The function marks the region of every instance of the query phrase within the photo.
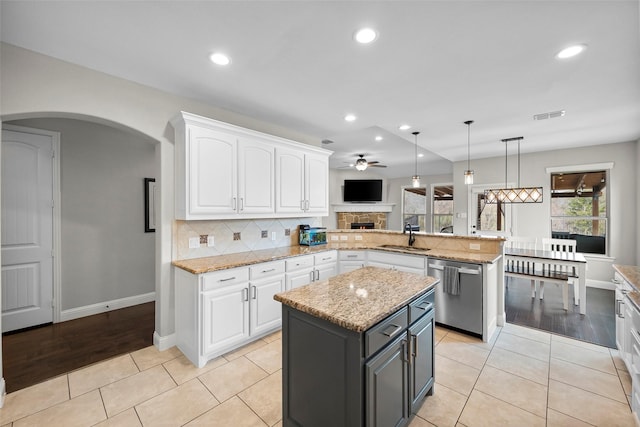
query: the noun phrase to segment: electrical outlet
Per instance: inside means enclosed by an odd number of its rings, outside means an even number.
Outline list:
[[[215,242],[214,235],[208,235],[207,238],[207,246],[209,247],[213,247],[215,246]]]
[[[199,238],[199,242],[202,246],[202,244],[207,244],[208,238],[208,236],[206,235],[200,235]]]
[[[331,241],[337,241],[339,240],[339,236],[335,235],[331,235],[330,238]]]
[[[233,239],[234,241],[238,241],[241,240],[241,233],[239,232],[234,232],[233,235]]]
[[[284,235],[286,236],[290,236],[290,229],[288,228],[284,230]]]
[[[262,230],[261,233],[261,238],[268,238],[268,231],[266,230]]]
[[[341,235],[340,238],[341,241],[346,241],[348,240],[348,236],[346,235]]]
[[[274,230],[271,234],[271,239],[272,241],[276,241],[276,236],[277,236],[275,231]]]
[[[189,238],[189,247],[190,249],[199,248],[200,246],[200,238],[198,237],[191,237],[193,238]]]
[[[362,236],[360,235],[355,235],[355,239],[356,241],[360,241],[362,240]]]
[[[480,250],[480,244],[476,243],[470,243],[469,245],[469,249],[472,250]]]

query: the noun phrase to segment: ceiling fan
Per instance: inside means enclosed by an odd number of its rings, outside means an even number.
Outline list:
[[[365,170],[369,167],[376,167],[385,168],[388,166],[380,164],[378,161],[368,161],[364,158],[364,154],[358,154],[359,158],[357,159],[355,163],[349,165],[348,167],[353,167],[354,165],[356,169],[360,171],[364,171]]]

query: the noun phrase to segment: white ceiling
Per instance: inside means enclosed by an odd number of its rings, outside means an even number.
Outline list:
[[[1,1],[1,39],[5,42],[286,127],[322,140],[331,139],[332,167],[343,166],[361,153],[390,167],[374,170],[387,178],[413,175],[414,151],[412,130],[419,131],[418,144],[427,155],[418,162],[420,174],[448,173],[452,168],[450,161],[467,160],[467,120],[476,120],[471,129],[471,159],[504,155],[503,138],[523,136],[522,153],[635,140],[640,138],[640,22],[639,0],[617,1],[184,1]],[[356,29],[369,25],[379,32],[378,40],[368,46],[355,43],[352,37]],[[589,45],[584,54],[565,61],[554,59],[557,51],[576,42]],[[214,51],[225,51],[233,61],[224,69],[211,63],[207,57]],[[534,122],[534,114],[566,109],[565,117]],[[353,123],[342,120],[347,112],[359,117]],[[398,131],[400,123],[411,124],[411,131]],[[384,136],[382,142],[374,142],[375,135]]]

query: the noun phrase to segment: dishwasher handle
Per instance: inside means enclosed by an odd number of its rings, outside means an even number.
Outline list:
[[[458,269],[459,273],[463,274],[478,275],[479,275],[481,270],[479,269],[474,269],[462,267]],[[432,264],[428,264],[429,268],[432,269],[442,271],[444,270],[444,266],[440,265]]]

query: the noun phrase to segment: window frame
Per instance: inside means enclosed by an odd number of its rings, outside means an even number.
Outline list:
[[[445,216],[440,214],[436,215],[435,212],[435,201],[436,203],[435,194],[435,187],[452,187],[452,197],[451,201],[453,205],[452,206],[451,221],[451,225],[453,228],[455,217],[455,206],[454,201],[455,191],[455,187],[453,182],[448,182],[446,183],[435,183],[430,185],[430,215],[430,219],[431,229],[433,233],[440,233],[440,228],[436,229],[435,226],[435,222],[436,216]]]
[[[611,216],[611,175],[614,164],[613,162],[600,163],[564,166],[552,167],[547,167],[546,170],[549,186],[549,233],[553,233],[553,221],[556,219],[573,219],[605,221],[605,253],[583,253],[587,256],[610,258]],[[561,173],[586,173],[604,171],[606,175],[606,182],[607,190],[605,204],[606,212],[606,216],[600,216],[596,217],[592,216],[556,216],[552,215],[551,175]]]

